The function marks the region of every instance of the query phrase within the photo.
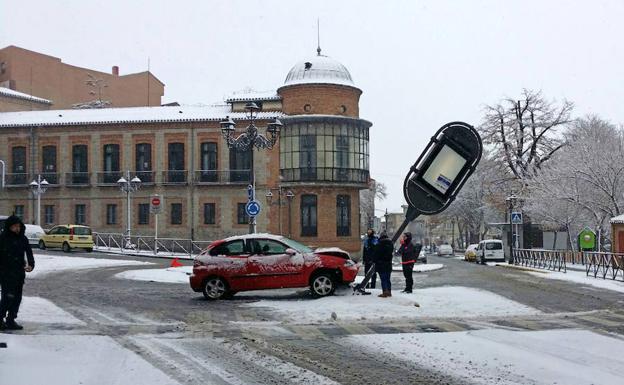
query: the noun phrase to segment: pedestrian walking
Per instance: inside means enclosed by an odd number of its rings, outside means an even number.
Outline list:
[[[375,249],[377,246],[379,241],[373,229],[369,228],[367,232],[366,236],[363,241],[363,250],[362,254],[364,263],[365,271],[365,276],[371,268],[374,268],[374,263]],[[377,271],[372,276],[366,288],[376,288],[376,279]]]
[[[392,296],[391,291],[391,283],[392,261],[394,252],[394,248],[392,242],[384,231],[380,236],[378,244],[375,250],[374,258],[375,268],[380,277],[382,289],[382,294],[378,295],[378,297],[384,298]]]
[[[414,245],[412,242],[412,234],[409,232],[405,232],[401,238],[401,245],[398,251],[398,253],[401,257],[402,268],[405,279],[405,288],[401,293],[412,293],[413,285],[413,268],[422,247],[420,244]]]
[[[4,229],[0,237],[0,286],[1,290],[0,307],[0,330],[6,329],[11,330],[20,330],[24,328],[14,321],[17,317],[22,298],[22,293],[26,272],[31,272],[34,268],[35,263],[31,247],[28,240],[25,235],[25,226],[22,222],[19,217],[12,215],[6,219]],[[25,264],[25,255],[27,262]]]

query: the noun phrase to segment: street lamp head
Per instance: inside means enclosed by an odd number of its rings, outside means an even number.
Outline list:
[[[136,175],[135,177],[131,179],[130,183],[132,187],[133,190],[137,190],[140,186],[142,182],[141,181]]]
[[[31,190],[36,191],[39,186],[38,182],[33,180],[29,185],[31,189]]]
[[[123,188],[127,185],[128,181],[123,177],[121,177],[117,182],[118,186],[122,188]]]
[[[269,189],[265,196],[266,198],[267,203],[271,203],[273,196],[273,194]]]
[[[254,102],[248,102],[247,104],[246,102],[245,109],[248,111],[252,113],[259,110],[260,109],[258,105]]]
[[[292,200],[294,197],[294,193],[290,190],[288,190],[285,195],[287,199]]]
[[[227,115],[225,120],[220,122],[221,130],[222,133],[224,137],[230,136],[233,133],[235,129],[235,122],[228,116]]]
[[[280,120],[276,118],[274,121],[268,124],[267,130],[270,134],[275,136],[279,135],[280,132],[283,125]]]

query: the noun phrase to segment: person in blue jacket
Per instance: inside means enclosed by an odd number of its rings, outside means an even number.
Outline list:
[[[377,246],[379,241],[373,229],[369,228],[367,232],[366,236],[363,241],[363,250],[362,254],[364,263],[365,271],[365,275],[369,270],[369,269],[373,268],[375,255],[375,249]],[[371,278],[366,288],[375,288],[376,284],[376,280],[377,272]]]

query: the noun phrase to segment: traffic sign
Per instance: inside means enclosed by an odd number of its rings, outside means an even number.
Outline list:
[[[511,220],[512,224],[521,224],[523,223],[522,214],[521,212],[512,212],[511,216]]]
[[[152,195],[150,199],[150,212],[153,214],[159,214],[162,212],[162,208],[163,204],[161,196],[156,194],[157,195]]]
[[[259,214],[261,210],[261,206],[259,202],[255,200],[251,200],[246,204],[245,208],[246,214],[251,217],[255,217]]]

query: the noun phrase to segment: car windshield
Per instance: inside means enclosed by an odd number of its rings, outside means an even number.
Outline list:
[[[91,235],[91,229],[87,227],[75,227],[73,228],[75,236],[76,235]]]
[[[310,253],[314,251],[310,248],[296,241],[283,237],[279,239],[288,245],[288,247],[304,253]]]

